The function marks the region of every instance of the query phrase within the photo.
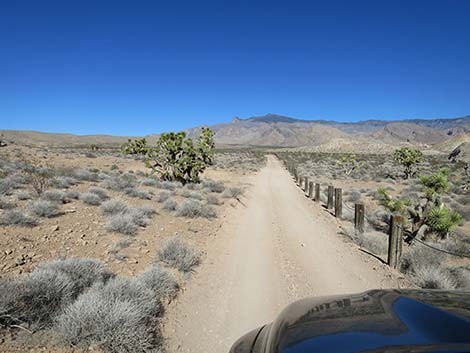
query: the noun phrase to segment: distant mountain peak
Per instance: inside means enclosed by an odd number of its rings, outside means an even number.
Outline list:
[[[242,119],[237,116],[236,116],[232,118],[231,123],[235,123],[240,122],[244,119]]]
[[[285,116],[269,113],[268,114],[261,116],[254,116],[248,119],[247,120],[247,121],[254,122],[275,123],[283,122],[284,123],[289,123],[306,122],[306,120],[303,120]]]

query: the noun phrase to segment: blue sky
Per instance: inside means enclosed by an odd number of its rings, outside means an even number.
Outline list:
[[[374,118],[382,119],[452,117],[470,114],[470,0],[417,1],[409,0],[291,1],[158,1],[81,0],[59,1],[0,1],[0,129],[24,129],[80,133],[105,133],[121,135],[139,135],[227,121],[234,116],[245,117],[273,113],[308,119],[325,119],[352,121]]]

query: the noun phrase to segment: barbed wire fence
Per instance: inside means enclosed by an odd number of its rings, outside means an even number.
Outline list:
[[[354,214],[353,223],[356,231],[365,232],[366,229],[375,228],[374,226],[378,220],[373,220],[368,217],[363,203],[357,203],[353,206],[349,205],[346,201],[342,201],[342,189],[336,187],[334,194],[330,190],[327,195],[328,199],[325,204],[330,206],[334,205],[335,211],[334,216],[341,215],[343,206]],[[401,216],[392,214],[389,220],[389,226],[388,257],[387,262],[389,266],[396,268],[399,266],[400,262],[402,247],[402,242],[407,231],[403,224],[403,220]],[[317,190],[317,184],[322,185],[311,181],[303,184],[303,180],[309,180],[309,178],[300,176],[298,172],[297,167],[293,164],[288,164],[284,161],[286,168],[293,177],[300,188],[304,190],[307,195],[314,195],[313,191],[309,189],[313,185]],[[440,248],[430,244],[416,237],[412,237],[410,244],[416,243],[437,252],[444,253],[448,255],[464,258],[470,258],[470,255]],[[316,190],[314,200],[317,202],[322,202],[322,196],[325,196],[323,192]],[[361,205],[362,211],[359,215],[360,219],[356,219],[358,216],[357,205]],[[339,197],[341,206],[330,197]],[[335,193],[339,190],[339,196]],[[358,230],[358,225],[360,226]]]

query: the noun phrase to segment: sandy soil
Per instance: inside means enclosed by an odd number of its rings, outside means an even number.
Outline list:
[[[399,273],[391,270],[377,259],[359,251],[358,247],[337,235],[340,224],[321,206],[307,199],[278,160],[269,155],[267,166],[251,178],[252,187],[239,205],[226,214],[226,221],[208,246],[206,260],[188,284],[186,289],[170,307],[165,318],[164,334],[169,338],[170,351],[201,353],[227,352],[233,342],[244,333],[274,319],[283,307],[293,301],[304,297],[359,292],[367,289],[401,287],[409,285]]]

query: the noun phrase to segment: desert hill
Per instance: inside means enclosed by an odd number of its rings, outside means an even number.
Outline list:
[[[414,145],[438,150],[444,152],[449,152],[457,144],[451,142],[465,140],[470,134],[470,116],[452,119],[416,119],[389,121],[381,120],[369,120],[357,122],[341,122],[326,120],[305,120],[274,114],[268,114],[261,116],[254,116],[246,119],[234,118],[229,122],[210,126],[215,132],[216,143],[221,146],[299,147],[314,148],[321,151],[324,147],[328,150],[353,150],[359,147],[361,151],[374,150],[387,151],[399,145]],[[130,137],[122,136],[98,135],[78,135],[59,133],[47,133],[31,131],[0,130],[1,140],[12,143],[23,144],[61,146],[88,146],[92,144],[117,147],[126,141]],[[200,126],[186,130],[190,138],[199,135]],[[145,136],[152,142],[158,135],[150,134]]]

